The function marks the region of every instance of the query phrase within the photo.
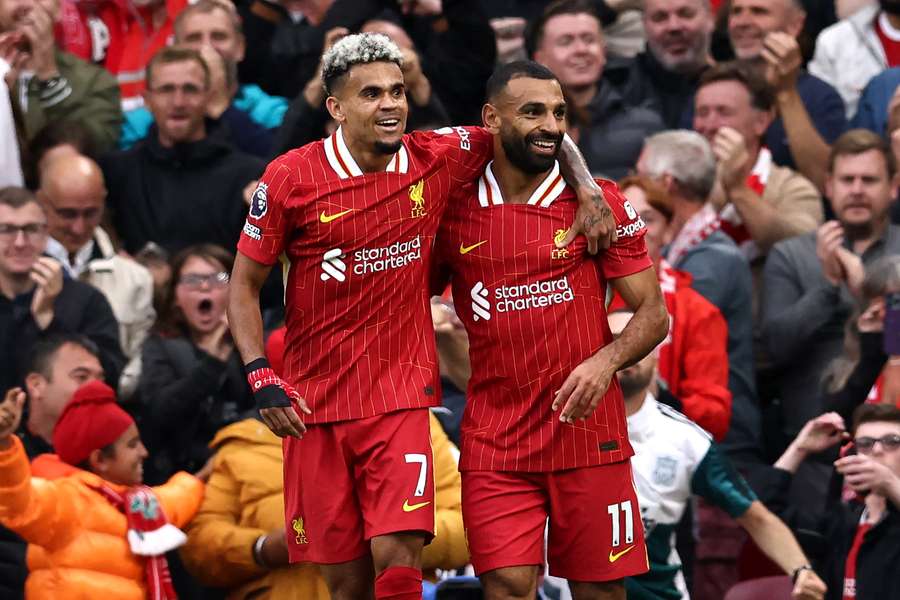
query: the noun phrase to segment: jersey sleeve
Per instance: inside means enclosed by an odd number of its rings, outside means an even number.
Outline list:
[[[277,261],[283,250],[289,227],[285,207],[294,186],[291,180],[291,169],[282,162],[277,160],[269,164],[252,196],[247,218],[241,233],[237,248],[240,253],[262,264],[272,265]]]
[[[737,518],[745,514],[753,501],[758,499],[744,479],[734,468],[730,462],[717,448],[715,444],[711,444],[705,456],[698,466],[691,480],[691,489],[693,493],[698,495],[727,512],[733,518]]]
[[[647,253],[644,237],[646,230],[645,224],[638,213],[624,197],[614,182],[604,180],[597,180],[613,213],[617,226],[617,241],[606,250],[601,252],[599,259],[601,271],[606,279],[612,279],[624,277],[644,270],[652,266],[652,262]]]
[[[457,182],[467,182],[477,178],[482,174],[487,164],[493,157],[493,136],[482,127],[466,127],[459,126],[443,128],[429,132],[422,133],[426,138],[426,143],[438,154],[445,156],[449,172],[452,179]]]

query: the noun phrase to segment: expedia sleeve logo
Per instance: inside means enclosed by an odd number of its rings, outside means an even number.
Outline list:
[[[267,213],[267,184],[263,183],[259,183],[251,198],[249,216],[254,219],[260,219]]]

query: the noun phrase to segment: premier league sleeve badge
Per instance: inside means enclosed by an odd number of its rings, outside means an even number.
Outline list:
[[[263,217],[267,211],[267,184],[260,182],[253,193],[250,204],[249,216],[252,218],[257,220]]]

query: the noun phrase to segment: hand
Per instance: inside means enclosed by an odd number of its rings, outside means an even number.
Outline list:
[[[419,16],[434,16],[442,14],[442,0],[402,0],[402,14],[411,14]]]
[[[350,33],[349,29],[342,27],[336,27],[327,31],[325,35],[324,40],[322,55],[314,76],[309,80],[304,88],[303,93],[304,98],[309,106],[313,108],[317,108],[321,106],[325,99],[325,93],[320,76],[323,66],[322,59],[327,51],[339,40]]]
[[[617,241],[617,224],[601,188],[595,185],[589,188],[575,190],[579,200],[579,207],[576,213],[575,220],[562,241],[555,244],[559,248],[566,247],[580,234],[584,234],[587,238],[589,254],[596,254],[599,249],[607,249]]]
[[[312,414],[304,400],[294,388],[276,375],[272,369],[266,366],[252,371],[248,374],[248,382],[253,392],[261,417],[271,431],[280,437],[284,437],[289,435],[300,439],[306,429],[295,409],[295,405],[306,414]]]
[[[615,371],[610,363],[605,360],[602,355],[589,358],[576,367],[570,374],[556,394],[552,406],[552,410],[556,410],[563,406],[559,419],[565,423],[574,423],[575,419],[583,419],[589,417],[595,410],[607,389]]]
[[[883,332],[884,325],[885,305],[883,297],[876,297],[870,301],[868,306],[857,319],[857,327],[861,333],[872,333]]]
[[[6,445],[8,441],[9,436],[13,435],[18,428],[20,423],[26,397],[25,393],[20,387],[14,387],[7,391],[3,401],[0,405],[0,444]]]
[[[896,481],[897,477],[888,467],[868,456],[859,454],[855,454],[838,459],[834,464],[837,471],[844,476],[845,482],[852,490],[858,493],[864,493],[870,491],[884,495],[886,491]]]
[[[451,333],[456,331],[463,326],[452,305],[444,301],[437,297],[431,299],[431,311],[434,330],[438,334]]]
[[[23,34],[17,31],[10,31],[5,33],[0,33],[0,76],[3,76],[8,88],[13,89],[17,80],[21,69],[29,57],[24,47],[26,43]],[[7,64],[8,68],[2,66],[3,61]]]
[[[643,0],[606,0],[607,7],[618,13],[628,10],[635,10],[642,11],[644,7],[644,3]]]
[[[822,600],[827,590],[827,586],[812,569],[805,569],[799,572],[798,576],[793,588],[791,596],[793,600]]]
[[[420,106],[425,106],[430,99],[431,93],[431,88],[430,83],[423,73],[419,57],[414,49],[400,48],[403,56],[403,61],[401,69],[404,76],[404,81],[407,89],[415,105]]]
[[[846,283],[850,291],[856,298],[861,299],[863,294],[862,287],[865,276],[865,268],[860,257],[855,254],[843,246],[838,246],[835,252],[835,256],[841,268],[843,275],[843,279]]]
[[[46,329],[52,321],[54,316],[54,302],[62,290],[63,282],[62,267],[60,263],[49,257],[41,256],[35,261],[30,274],[30,278],[37,285],[31,304],[31,311],[34,319],[38,326],[42,330]]]
[[[713,152],[717,160],[717,178],[726,192],[731,189],[745,184],[748,177],[753,167],[753,163],[744,138],[739,132],[729,127],[721,127],[715,136],[712,145]]]
[[[45,81],[60,74],[55,59],[55,41],[53,29],[54,25],[52,17],[40,2],[34,2],[28,19],[23,22],[19,29],[26,39],[30,47],[30,55],[29,66],[34,72],[38,80]]]
[[[829,412],[807,422],[794,440],[793,445],[801,452],[806,455],[820,452],[835,445],[843,440],[849,439],[843,419],[840,415],[834,412]]]
[[[521,17],[504,17],[490,20],[490,24],[495,33],[497,52],[497,59],[499,63],[504,63],[509,62],[520,55],[520,53],[524,54],[524,31],[527,23],[525,19]]]
[[[208,482],[209,478],[212,473],[215,456],[215,454],[209,457],[209,458],[201,469],[194,474],[195,477],[199,479],[205,483]]]
[[[271,568],[277,568],[289,565],[289,558],[286,534],[286,530],[282,528],[267,533],[260,552],[264,564]]]
[[[773,88],[776,93],[790,90],[796,88],[798,76],[802,65],[802,57],[798,42],[793,36],[783,32],[773,32],[766,35],[763,41],[762,57],[766,60],[765,76],[767,81]]]
[[[842,247],[844,239],[843,229],[839,222],[834,220],[827,222],[820,226],[817,232],[816,251],[826,280],[833,285],[838,285],[843,281],[844,273],[841,265],[836,256],[837,248]]]

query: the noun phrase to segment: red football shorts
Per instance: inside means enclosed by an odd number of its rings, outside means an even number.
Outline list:
[[[467,471],[462,473],[462,508],[468,543],[475,571],[479,574],[499,568],[544,564],[545,526],[549,517],[549,536],[547,552],[550,573],[555,576],[582,582],[603,582],[645,573],[649,568],[640,509],[633,483],[630,460],[619,463],[553,472],[521,472]]]
[[[284,438],[284,498],[290,562],[307,561],[320,564],[342,563],[359,558],[369,551],[368,540],[376,536],[404,531],[421,531],[429,542],[434,534],[434,479],[428,409],[409,409],[357,420],[310,425],[302,439]]]

